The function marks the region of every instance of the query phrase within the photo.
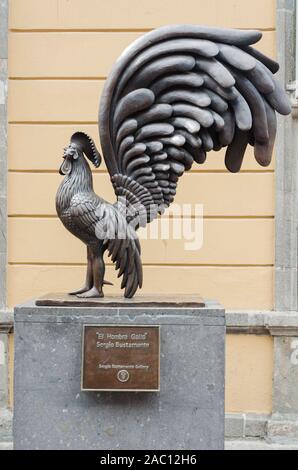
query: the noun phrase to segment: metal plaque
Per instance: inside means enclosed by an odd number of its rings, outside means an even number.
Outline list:
[[[81,390],[86,391],[159,391],[159,360],[160,356],[159,335],[159,326],[93,325],[83,325],[83,332],[82,363],[82,379]]]

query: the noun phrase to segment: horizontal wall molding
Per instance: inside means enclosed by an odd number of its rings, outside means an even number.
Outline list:
[[[8,334],[13,332],[14,319],[13,310],[0,310],[0,333],[6,333]]]
[[[265,334],[283,336],[298,336],[298,312],[284,312],[262,311],[246,311],[226,310],[226,325],[228,334]],[[9,309],[4,311],[0,311],[0,331],[3,331],[6,327],[10,332],[13,328],[13,309]]]
[[[31,29],[29,28],[18,29],[16,28],[11,28],[8,30],[12,33],[87,33],[85,32],[92,33],[143,33],[149,32],[156,28],[71,28],[66,29],[50,28],[42,28],[44,29],[36,28]],[[270,27],[268,28],[262,27],[257,29],[262,32],[262,33],[276,31],[276,27]],[[243,27],[242,30],[246,30],[251,31],[251,29],[256,29],[256,28],[247,27]],[[214,26],[215,22],[214,22],[209,26]]]
[[[284,312],[272,311],[267,312],[263,311],[228,311],[226,314],[226,324],[228,333],[267,334],[274,336],[298,336],[298,311],[292,311]]]

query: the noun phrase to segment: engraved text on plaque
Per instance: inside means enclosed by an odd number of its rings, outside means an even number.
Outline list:
[[[114,325],[84,325],[83,330],[82,380],[82,390],[121,391],[159,391],[159,326],[138,326]]]

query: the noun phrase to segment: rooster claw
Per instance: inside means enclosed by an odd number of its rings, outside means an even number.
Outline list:
[[[72,296],[76,295],[77,296],[81,294],[88,293],[86,292],[90,291],[90,286],[85,286],[75,291],[69,292],[68,295],[72,295]],[[114,284],[108,281],[104,280],[103,283],[103,285],[109,285],[113,286]]]
[[[80,294],[77,294],[77,297],[82,298],[97,298],[104,297],[104,295],[102,291],[100,291],[95,287],[93,287],[93,288],[87,291]]]
[[[84,286],[83,288],[82,286],[82,288],[75,291],[69,292],[68,295],[74,295],[72,296],[76,295],[81,294],[88,291],[91,288],[89,287]]]

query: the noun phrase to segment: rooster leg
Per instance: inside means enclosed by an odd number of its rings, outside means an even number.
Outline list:
[[[104,282],[104,278],[105,266],[103,258],[103,252],[101,248],[98,252],[98,246],[97,249],[90,249],[91,257],[92,269],[93,281],[93,285],[91,289],[76,295],[79,297],[82,298],[95,298],[104,296],[102,288]]]
[[[92,288],[93,284],[93,278],[92,259],[92,255],[91,251],[89,247],[87,247],[87,269],[85,285],[81,288],[75,291],[69,293],[69,295],[77,295],[88,291]]]

